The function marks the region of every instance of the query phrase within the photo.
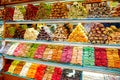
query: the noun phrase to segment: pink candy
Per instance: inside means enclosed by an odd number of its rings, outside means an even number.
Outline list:
[[[47,46],[48,45],[43,45],[45,44],[41,45],[40,45],[37,49],[35,53],[34,59],[35,58],[42,58],[44,52]]]
[[[73,47],[69,46],[65,46],[63,50],[61,61],[62,62],[63,62],[67,63],[71,61],[72,55]]]

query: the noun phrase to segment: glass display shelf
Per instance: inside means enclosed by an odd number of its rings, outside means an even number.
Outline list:
[[[22,76],[17,75],[19,74],[12,74],[8,72],[4,72],[4,74],[5,74],[17,77],[22,78],[26,80],[35,80],[33,79]]]
[[[72,24],[77,23],[83,22],[86,23],[96,22],[109,23],[119,23],[120,22],[120,18],[82,18],[80,19],[43,19],[36,21],[29,20],[25,20],[19,21],[21,20],[15,21],[6,21],[6,24],[29,24],[42,23],[47,23],[51,24],[58,23],[74,23]]]
[[[77,70],[84,71],[92,72],[101,73],[105,74],[116,75],[120,76],[120,69],[112,68],[103,67],[91,66],[82,66],[73,64],[65,63],[64,64],[62,63],[51,62],[47,61],[48,62],[39,60],[36,59],[28,58],[23,58],[19,57],[11,56],[4,54],[4,55],[6,59],[17,60],[29,62],[34,63],[42,64],[50,66],[60,67],[64,68]]]
[[[120,44],[95,44],[87,43],[73,42],[66,42],[52,41],[45,41],[35,40],[31,40],[17,39],[12,39],[6,38],[5,41],[8,42],[18,42],[31,43],[43,44],[52,45],[60,45],[73,46],[77,46],[90,47],[94,47],[107,48],[120,48]]]

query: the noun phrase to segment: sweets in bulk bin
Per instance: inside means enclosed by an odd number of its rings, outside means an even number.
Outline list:
[[[15,25],[11,24],[13,25],[7,24],[6,27],[4,37],[7,38],[13,38],[13,37],[15,33],[16,29]]]
[[[50,80],[61,80],[62,73],[62,69],[57,67],[54,68],[54,74],[53,72],[52,79]]]
[[[120,17],[120,4],[119,4],[114,8],[113,9],[112,11],[111,9],[111,13],[112,17]]]
[[[20,43],[16,48],[13,53],[14,56],[19,56],[21,51],[25,45],[25,43]]]
[[[118,49],[108,48],[106,50],[108,62],[108,67],[119,68],[120,68],[120,57],[119,50]]]
[[[82,6],[82,3],[78,2],[74,2],[72,6],[70,8],[68,14],[68,18],[74,19],[85,18],[87,17],[87,13],[88,13],[84,6]]]
[[[21,61],[17,64],[16,68],[15,68],[13,73],[16,74],[20,74],[21,71],[26,62],[22,61]]]
[[[71,46],[64,46],[61,59],[61,62],[68,63],[71,61],[72,57],[73,47]]]
[[[14,51],[16,48],[20,43],[16,43],[12,44],[12,45],[8,50],[6,54],[11,55],[15,54],[14,53]]]
[[[29,28],[27,29],[26,30],[24,35],[24,39],[27,40],[36,40],[39,33],[38,31],[33,28]]]
[[[2,15],[4,15],[3,19],[8,21],[12,21],[13,19],[14,12],[14,8],[10,7],[6,7],[4,10],[4,14]]]
[[[26,8],[26,12],[24,17],[26,21],[27,20],[36,20],[36,15],[38,10],[38,6],[34,6],[33,4],[28,4]]]
[[[50,19],[56,19],[67,18],[68,16],[68,11],[69,11],[67,7],[67,4],[63,2],[56,2],[52,4],[51,14],[50,15]]]
[[[26,52],[26,57],[28,57],[33,58],[36,50],[38,48],[39,44],[32,44],[30,49],[29,50],[27,54]]]
[[[107,33],[103,24],[99,23],[92,23],[91,25],[91,29],[89,33],[89,39],[91,43],[96,44],[94,43],[99,44],[104,44],[106,42],[107,38]]]
[[[38,7],[38,9],[36,17],[37,20],[42,19],[48,19],[51,12],[51,5],[49,4],[47,4],[43,2],[41,2]]]
[[[24,35],[27,27],[27,25],[20,25],[18,28],[17,27],[14,35],[13,38],[22,39],[24,39]]]
[[[108,1],[103,1],[105,2],[97,3],[93,3],[92,2],[91,7],[88,11],[89,11],[88,14],[89,14],[88,17],[93,18],[103,18],[110,17],[110,7],[107,2]]]
[[[24,7],[25,6],[15,6],[14,14],[13,19],[14,20],[24,20],[24,15],[26,11]]]
[[[43,77],[45,73],[45,71],[47,67],[48,66],[44,65],[40,64],[37,69],[35,76],[35,80],[42,80]]]
[[[61,80],[81,80],[82,72],[77,70],[67,69],[63,69],[62,74]]]
[[[26,56],[28,52],[31,47],[32,44],[28,43],[25,43],[17,56],[23,57],[27,57]]]
[[[83,48],[81,47],[73,47],[72,58],[70,63],[77,64],[83,65],[82,64],[82,58]]]
[[[59,25],[56,29],[52,36],[52,40],[55,41],[66,41],[68,38],[70,32],[69,25],[68,23],[68,25],[66,24],[62,25]],[[67,26],[68,26],[68,27],[67,28]]]
[[[85,80],[106,80],[104,78],[104,74],[99,73],[89,72],[83,71],[82,76],[83,74],[82,79]]]
[[[54,52],[54,47],[56,47],[52,45],[48,45],[43,54],[43,58],[41,59],[47,60],[51,60],[52,58],[52,56]]]
[[[27,73],[26,77],[31,78],[35,78],[35,76],[37,69],[39,65],[39,64],[32,63]]]
[[[101,2],[101,0],[85,0],[86,3],[90,3],[97,2]]]
[[[52,55],[52,61],[55,61],[60,62],[61,60],[62,54],[63,46],[58,46],[56,45],[54,49],[54,51]]]
[[[47,46],[48,45],[42,44],[40,45],[39,45],[35,52],[34,58],[39,58],[39,59],[43,57],[43,54]]]
[[[41,27],[40,31],[37,37],[37,40],[45,40],[50,41],[51,39],[51,33],[47,26],[43,26],[45,27]]]
[[[4,15],[3,14],[4,10],[2,9],[0,9],[0,19],[2,19]]]
[[[42,80],[52,80],[52,76],[54,72],[54,68],[56,67],[48,66],[46,69],[45,73]]]
[[[33,63],[26,62],[21,71],[19,75],[22,76],[26,76],[29,69],[32,64]]]
[[[11,47],[12,43],[7,43],[4,48],[2,52],[2,53],[6,54],[9,48]]]
[[[5,64],[3,68],[4,72],[8,71],[8,70],[10,66],[13,61],[14,60],[7,60],[6,58],[5,63]]]
[[[95,53],[94,51],[95,59],[95,66],[103,66],[108,67],[108,63],[106,49],[104,48],[99,48],[95,47]]]
[[[94,56],[95,58],[94,52],[94,48],[92,47],[84,47],[83,50],[83,66],[94,66],[95,64],[94,65],[95,61],[95,59]]]
[[[20,61],[14,60],[11,64],[8,70],[9,73],[13,73],[17,65]]]
[[[88,42],[88,38],[86,34],[86,32],[84,28],[81,23],[79,23],[69,36],[68,39],[69,42]]]

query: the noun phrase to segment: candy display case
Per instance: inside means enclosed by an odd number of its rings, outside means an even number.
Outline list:
[[[119,5],[120,3],[117,3],[115,8],[111,7],[108,0],[85,0],[87,1],[79,0],[80,1],[74,0],[58,0],[45,1],[47,0],[39,1],[41,0],[37,1],[38,0],[30,2],[30,1],[22,3],[6,4],[3,17],[4,21],[4,34],[3,36],[6,43],[5,47],[2,51],[2,53],[6,59],[11,60],[15,60],[10,62],[10,64],[6,63],[5,67],[7,67],[5,70],[4,76],[13,77],[15,76],[21,78],[25,78],[20,80],[48,80],[88,80],[89,78],[92,80],[100,79],[105,80],[113,80],[112,77],[116,80],[120,80],[120,24],[119,11],[120,13]],[[91,73],[94,75],[88,75]],[[5,78],[7,80],[11,79]]]

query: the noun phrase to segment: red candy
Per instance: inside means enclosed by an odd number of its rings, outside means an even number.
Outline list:
[[[62,69],[61,68],[57,68],[57,66],[54,70],[54,72],[52,76],[52,80],[60,80],[61,78],[62,73]]]
[[[42,58],[44,52],[47,46],[48,45],[43,45],[45,44],[41,45],[40,45],[37,49],[35,53],[34,59],[35,58]]]
[[[107,58],[106,49],[102,48],[95,48],[95,65],[98,66],[103,66],[107,67]]]
[[[35,80],[42,80],[43,77],[46,69],[48,67],[44,65],[40,65],[37,69],[35,76]]]

